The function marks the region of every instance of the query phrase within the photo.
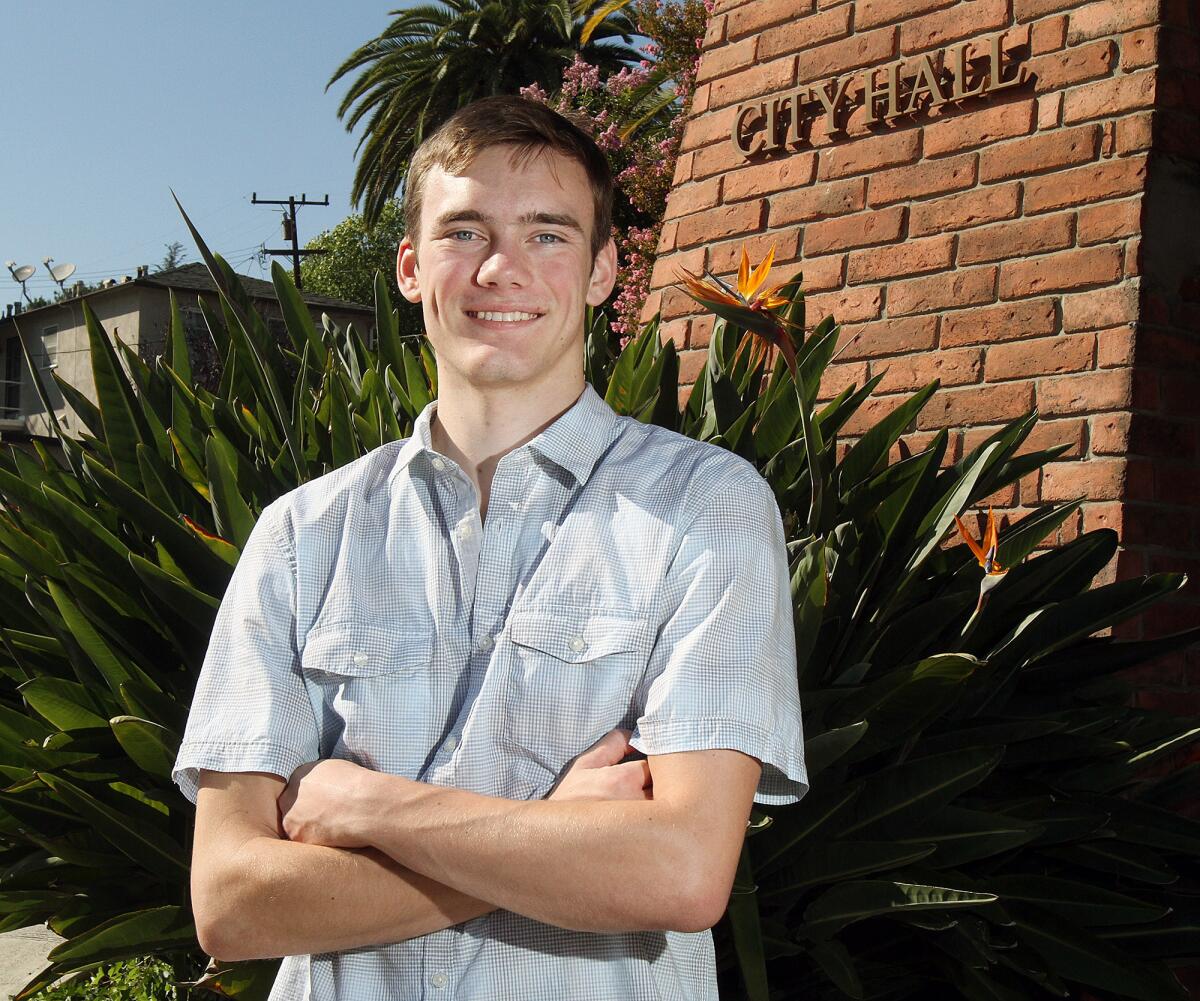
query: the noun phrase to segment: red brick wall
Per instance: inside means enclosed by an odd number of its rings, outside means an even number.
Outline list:
[[[1159,70],[1151,154],[1141,238],[1142,297],[1134,347],[1135,374],[1140,404],[1116,429],[1125,440],[1128,461],[1138,467],[1139,493],[1128,492],[1123,511],[1122,573],[1185,571],[1193,582],[1192,596],[1200,589],[1200,367],[1200,6],[1193,0],[1166,0],[1156,41]],[[1141,703],[1175,709],[1200,702],[1200,651],[1193,650],[1183,658],[1165,659],[1147,671],[1157,684],[1138,693]],[[1200,607],[1195,600],[1161,605],[1148,611],[1143,622],[1145,633],[1158,636],[1200,623]]]
[[[672,282],[677,266],[731,275],[744,242],[755,263],[774,245],[780,278],[803,268],[810,323],[830,313],[842,323],[844,349],[824,388],[825,396],[881,372],[887,373],[858,426],[865,427],[935,376],[944,386],[918,420],[915,437],[953,427],[951,461],[1003,422],[1037,405],[1043,419],[1029,447],[1067,444],[1066,455],[991,500],[1017,515],[1042,502],[1086,498],[1088,503],[1060,531],[1059,541],[1108,525],[1122,534],[1123,554],[1108,576],[1180,567],[1200,583],[1199,447],[1200,191],[1194,168],[1200,141],[1196,2],[1187,0],[719,0],[710,22],[645,315],[661,310],[664,334],[681,349],[681,380],[691,383],[704,358],[711,324]],[[746,159],[729,139],[737,106],[972,39],[985,40],[1004,31],[1005,76],[1018,61],[1031,76],[1022,86],[869,127],[860,104],[842,133],[826,134],[818,116],[806,143]],[[1200,666],[1177,661],[1154,685],[1177,706],[1200,712]],[[1200,621],[1194,596],[1145,623],[1156,632]]]

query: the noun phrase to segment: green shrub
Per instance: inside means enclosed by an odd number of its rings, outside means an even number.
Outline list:
[[[38,992],[30,1001],[184,1001],[197,995],[186,987],[176,985],[176,967],[166,959],[150,957],[118,961],[73,977],[62,983]],[[205,997],[212,997],[211,993],[204,992]]]
[[[1182,586],[1183,576],[1164,574],[1090,587],[1117,547],[1112,532],[1092,532],[1040,556],[1033,552],[1076,505],[1045,506],[1003,532],[997,557],[1010,571],[982,595],[980,570],[966,546],[944,547],[957,515],[1053,458],[1059,450],[1021,453],[1036,415],[1013,421],[956,463],[946,462],[946,432],[917,454],[888,455],[937,387],[923,389],[842,450],[838,438],[878,384],[878,377],[818,406],[817,387],[837,347],[839,329],[826,318],[797,343],[796,377],[779,360],[769,374],[730,322],[716,320],[706,366],[680,413],[677,356],[652,322],[614,359],[601,316],[586,338],[586,376],[616,411],[728,447],[755,463],[774,488],[788,532],[811,793],[796,806],[755,810],[727,915],[715,930],[722,991],[754,998],[1041,998],[1089,989],[1102,998],[1184,998],[1167,964],[1194,951],[1200,825],[1172,813],[1197,771],[1148,779],[1143,770],[1200,736],[1198,723],[1131,707],[1119,670],[1194,641],[1200,631],[1139,643],[1097,635]],[[63,440],[65,469],[41,445],[0,455],[0,772],[0,931],[44,921],[66,938],[24,997],[65,974],[124,959],[196,948],[186,888],[192,809],[168,779],[218,599],[261,507],[288,490],[407,433],[437,388],[430,348],[401,339],[385,284],[376,281],[378,352],[355,329],[315,328],[284,271],[273,270],[291,340],[274,343],[226,264],[200,245],[224,297],[205,317],[224,367],[216,394],[194,386],[177,309],[163,356],[151,367],[108,338],[85,304],[99,406],[60,381],[88,433]],[[263,961],[214,972],[227,995],[264,998],[277,964]],[[804,302],[797,278],[780,313],[802,328]]]

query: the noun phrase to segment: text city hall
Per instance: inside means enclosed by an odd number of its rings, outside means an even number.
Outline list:
[[[788,95],[738,105],[731,130],[732,142],[744,156],[779,150],[785,145],[805,144],[801,124],[824,113],[826,133],[840,131],[853,108],[866,104],[865,124],[870,125],[939,105],[993,93],[1019,85],[1027,78],[1024,67],[1017,65],[1009,78],[1002,77],[1002,33],[987,41],[986,69],[979,65],[982,60],[968,57],[967,50],[976,41],[964,41],[910,60],[898,60],[853,76],[835,77],[820,84],[797,88]]]

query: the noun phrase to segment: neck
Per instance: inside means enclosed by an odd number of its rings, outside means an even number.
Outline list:
[[[444,386],[439,378],[439,394],[430,428],[432,449],[457,462],[475,484],[479,493],[481,515],[485,513],[492,479],[501,457],[532,439],[575,403],[584,389],[584,379],[581,371],[577,378],[546,387],[496,390],[482,390],[477,387],[457,387],[452,383]]]

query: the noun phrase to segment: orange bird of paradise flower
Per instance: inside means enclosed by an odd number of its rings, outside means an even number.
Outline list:
[[[987,576],[1001,576],[1008,571],[996,561],[998,542],[998,527],[992,510],[989,506],[987,522],[981,542],[976,542],[964,522],[956,515],[955,520],[961,535]]]
[[[736,290],[706,270],[702,276],[681,268],[677,272],[678,279],[683,282],[689,295],[718,316],[759,336],[765,341],[779,347],[794,378],[797,370],[795,345],[786,327],[797,325],[778,316],[771,311],[788,304],[790,299],[777,293],[788,281],[767,289],[762,288],[772,266],[775,250],[773,246],[756,268],[751,268],[747,251],[743,245]]]

